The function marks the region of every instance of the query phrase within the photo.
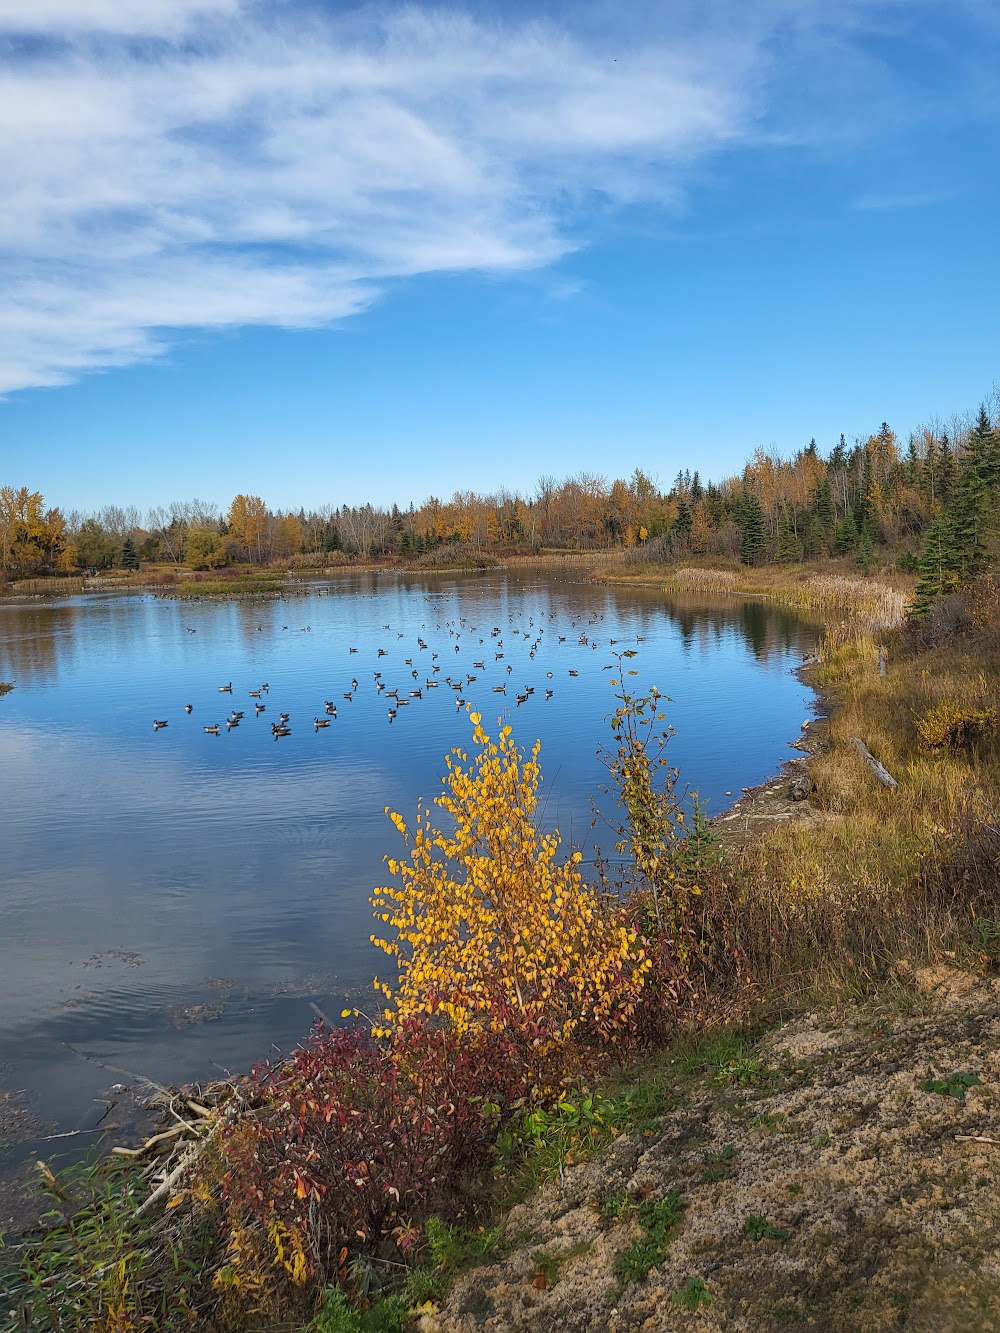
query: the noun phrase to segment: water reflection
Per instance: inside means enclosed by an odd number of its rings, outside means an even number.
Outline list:
[[[15,680],[20,684],[52,684],[56,680],[62,659],[73,654],[79,642],[74,632],[81,608],[76,602],[62,601],[57,603],[40,605],[36,603],[26,606],[15,603],[0,604],[0,679]]]
[[[668,601],[655,589],[612,588],[531,573],[409,577],[372,571],[300,588],[281,596],[228,601],[90,594],[54,604],[0,607],[0,678],[16,678],[19,687],[0,702],[0,807],[5,811],[4,878],[0,887],[0,1058],[62,1128],[86,1123],[108,1075],[66,1051],[63,1041],[96,1058],[170,1082],[205,1076],[217,1065],[245,1067],[275,1042],[287,1048],[309,1027],[312,1000],[331,1013],[362,995],[381,960],[370,944],[369,894],[386,876],[382,856],[396,846],[383,807],[407,813],[439,791],[445,751],[469,739],[463,699],[492,721],[509,718],[522,745],[541,737],[546,824],[589,853],[593,796],[607,778],[597,758],[614,702],[608,668],[616,651],[635,650],[636,688],[655,686],[673,699],[670,759],[715,811],[727,803],[726,792],[763,780],[778,764],[803,715],[807,693],[789,671],[815,643],[815,629],[768,605]],[[291,714],[291,736],[275,742],[270,724],[283,710]],[[243,710],[240,726],[211,737],[203,728]],[[328,699],[339,705],[333,726],[313,728]],[[256,715],[249,693],[267,682],[264,713]]]

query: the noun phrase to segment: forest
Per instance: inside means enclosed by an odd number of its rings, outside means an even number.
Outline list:
[[[309,568],[350,562],[481,563],[523,552],[621,549],[650,562],[698,556],[741,562],[745,566],[786,565],[828,556],[852,558],[863,572],[888,564],[921,575],[919,602],[947,593],[979,572],[997,522],[1000,440],[996,417],[983,404],[974,419],[916,430],[903,448],[889,425],[849,446],[843,436],[825,456],[813,439],[789,458],[757,448],[739,475],[711,481],[685,466],[666,490],[638,467],[626,480],[581,473],[561,480],[544,474],[529,495],[502,489],[490,495],[458,490],[447,501],[431,495],[420,506],[326,505],[310,510],[274,511],[261,496],[239,493],[224,511],[203,500],[178,501],[143,512],[111,504],[90,515],[48,506],[41,492],[11,485],[0,486],[0,576],[4,581],[168,563],[205,571],[240,565]]]

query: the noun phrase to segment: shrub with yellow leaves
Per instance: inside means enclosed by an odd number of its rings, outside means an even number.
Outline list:
[[[998,713],[996,708],[991,706],[973,708],[949,701],[942,701],[922,715],[915,724],[923,745],[930,750],[950,749],[955,751],[969,748],[977,742],[993,739],[998,732]]]
[[[391,932],[371,937],[397,964],[397,978],[375,982],[385,997],[380,1035],[390,1036],[411,1018],[423,1017],[446,1022],[458,1035],[516,1027],[534,1032],[531,1046],[544,1059],[563,1051],[565,1074],[574,1071],[570,1051],[627,1035],[649,965],[635,931],[625,923],[617,902],[584,884],[578,851],[562,855],[559,833],[542,834],[535,821],[541,777],[538,743],[527,758],[514,742],[510,725],[502,726],[495,741],[484,731],[480,714],[470,711],[476,753],[472,757],[457,748],[448,757],[443,792],[434,801],[447,817],[449,831],[436,827],[430,808],[420,807],[412,830],[398,813],[386,811],[408,846],[407,859],[386,858],[389,870],[400,882],[377,890],[372,900],[376,916]]]

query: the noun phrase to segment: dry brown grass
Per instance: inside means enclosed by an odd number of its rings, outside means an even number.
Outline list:
[[[53,576],[55,577],[20,579],[11,584],[7,590],[13,595],[48,596],[56,593],[73,594],[81,592],[85,583],[82,577],[75,577]]]
[[[1000,612],[996,608],[953,639],[928,648],[910,643],[901,631],[888,638],[887,672],[878,673],[878,643],[869,633],[829,637],[814,679],[833,704],[826,748],[812,763],[813,801],[826,817],[820,821],[785,826],[743,855],[740,918],[755,972],[769,988],[807,987],[818,979],[863,985],[880,978],[897,960],[921,961],[968,948],[975,937],[975,921],[1000,919],[1000,749],[994,728],[963,731],[957,744],[928,748],[919,727],[931,708],[944,702],[955,716],[980,716],[1000,694],[1000,660],[992,647]],[[895,792],[877,785],[851,741],[860,737],[900,784]]]
[[[912,596],[912,581],[859,576],[841,571],[811,572],[806,570],[697,567],[685,566],[671,571],[665,582],[667,591],[703,591],[764,597],[830,617],[848,615],[854,631],[882,632],[899,627],[905,618],[907,606]]]

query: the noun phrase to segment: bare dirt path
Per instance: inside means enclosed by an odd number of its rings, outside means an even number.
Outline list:
[[[810,1328],[830,1333],[876,1333],[893,1328],[943,1333],[1000,1331],[1000,983],[938,966],[900,977],[889,1001],[824,1016],[804,1016],[766,1037],[740,1069],[708,1069],[684,1083],[677,1108],[650,1128],[622,1135],[600,1159],[565,1169],[564,1176],[512,1211],[504,1226],[513,1250],[503,1261],[464,1276],[440,1313],[423,1318],[423,1333],[589,1330],[689,1330],[705,1333]],[[680,1197],[679,1220],[662,1257],[643,1281],[622,1280],[623,1255],[645,1236],[642,1211],[673,1193]]]

